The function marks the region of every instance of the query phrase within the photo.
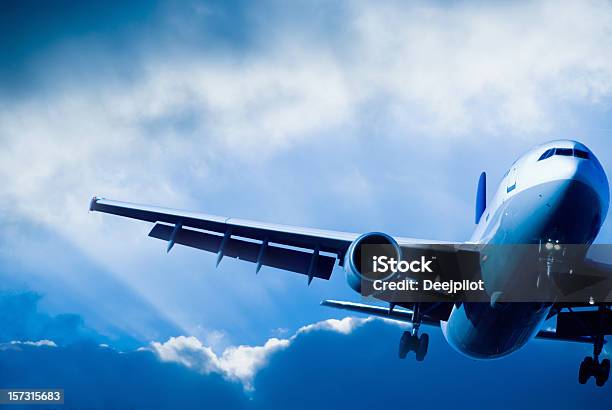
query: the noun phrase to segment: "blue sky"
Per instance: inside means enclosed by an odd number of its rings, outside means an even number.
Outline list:
[[[148,238],[149,224],[86,212],[91,195],[267,221],[358,232],[380,230],[398,235],[461,241],[471,235],[476,180],[482,170],[488,171],[490,191],[513,160],[532,146],[556,138],[575,138],[590,146],[608,171],[612,165],[610,105],[612,100],[612,6],[605,2],[409,2],[219,2],[132,2],[129,6],[107,3],[94,6],[68,1],[46,7],[35,2],[3,3],[0,14],[0,217],[4,234],[0,240],[0,290],[7,301],[26,291],[38,295],[34,324],[67,313],[81,320],[84,331],[72,337],[25,329],[21,335],[4,334],[2,343],[56,338],[57,352],[77,340],[92,340],[123,352],[145,347],[158,358],[165,357],[149,346],[173,347],[170,337],[187,337],[187,347],[210,347],[215,356],[205,353],[205,364],[238,346],[262,347],[272,338],[288,341],[301,327],[343,315],[318,306],[321,298],[357,299],[345,283],[342,271],[336,271],[329,282],[317,281],[307,288],[305,278],[265,268],[256,277],[253,266],[226,259],[214,270],[215,256],[176,246],[167,256],[164,243]],[[578,364],[587,348],[540,342],[495,365],[470,362],[439,341],[430,352],[442,372],[462,368],[476,380],[483,377],[481,369],[519,369],[519,362],[555,363],[555,379],[582,401],[607,394],[573,386]],[[310,356],[307,342],[318,338],[349,338],[356,348],[341,361],[359,361],[360,351],[373,343],[393,351],[401,331],[394,326],[367,323],[357,333],[315,332],[295,346],[262,356],[273,365],[277,353],[298,361]],[[416,367],[381,353],[377,358],[396,388],[403,379],[419,374]],[[337,371],[339,364],[323,355],[317,363],[322,372]],[[223,365],[207,372],[239,385]],[[250,400],[258,400],[258,375],[269,368],[262,365],[255,373]],[[612,239],[609,220],[600,234],[601,243]],[[365,363],[360,376],[377,372],[378,364]],[[8,310],[5,320],[21,311],[18,306]],[[382,325],[392,337],[375,336]],[[202,367],[187,369],[201,379]],[[249,363],[261,356],[248,349]],[[521,378],[513,386],[528,389]],[[21,354],[35,351],[36,347],[26,346]]]

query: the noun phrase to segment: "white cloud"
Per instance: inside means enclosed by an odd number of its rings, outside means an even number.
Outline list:
[[[34,341],[12,341],[11,344],[16,345],[22,345],[40,347],[44,346],[49,347],[57,347],[57,344],[51,340],[43,339],[44,340]]]
[[[406,118],[404,124],[425,131],[438,131],[445,134],[460,135],[484,131],[522,133],[542,132],[555,126],[559,112],[568,103],[595,103],[610,96],[612,85],[612,4],[599,1],[554,1],[532,2],[517,2],[435,5],[426,2],[409,5],[395,2],[375,3],[362,2],[355,10],[355,54],[361,59],[355,69],[360,75],[361,84],[365,84],[371,92],[381,92],[388,96],[398,115]]]
[[[346,317],[340,320],[336,319],[330,319],[307,325],[302,327],[298,330],[297,334],[308,333],[314,331],[325,330],[332,331],[343,334],[349,334],[356,328],[374,319],[373,317],[364,318]]]
[[[213,372],[221,374],[231,380],[236,380],[241,382],[247,390],[252,390],[252,381],[256,371],[266,364],[269,356],[275,352],[286,348],[291,342],[287,339],[280,339],[274,338],[270,339],[262,346],[234,346],[226,348],[221,355],[217,355],[210,347],[203,345],[198,338],[191,336],[180,336],[171,338],[163,343],[155,342],[151,343],[150,348],[162,361],[179,363],[191,369],[207,374]]]
[[[266,365],[271,355],[289,347],[294,340],[301,335],[315,331],[330,331],[346,335],[350,333],[356,328],[372,320],[372,318],[359,318],[347,317],[341,320],[331,319],[319,322],[302,327],[293,335],[287,339],[270,338],[261,346],[252,346],[244,345],[227,347],[219,356],[214,352],[211,347],[205,346],[198,338],[185,336],[173,337],[164,343],[154,342],[147,349],[154,352],[162,361],[179,363],[191,369],[207,374],[213,372],[221,374],[228,379],[240,381],[246,390],[253,390],[252,383],[257,371]]]
[[[45,339],[37,341],[12,341],[9,343],[0,343],[0,351],[4,350],[17,349],[21,346],[44,347],[57,347],[57,344],[53,341]]]

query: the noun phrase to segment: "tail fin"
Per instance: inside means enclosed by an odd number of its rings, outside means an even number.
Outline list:
[[[486,208],[486,173],[482,172],[479,179],[478,183],[476,199],[475,214],[475,223],[478,224]]]

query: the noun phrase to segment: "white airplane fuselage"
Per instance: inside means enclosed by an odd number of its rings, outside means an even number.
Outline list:
[[[470,241],[475,244],[492,245],[537,244],[549,242],[564,244],[592,244],[600,229],[609,208],[609,186],[605,171],[593,153],[581,143],[569,140],[558,140],[536,147],[515,161],[503,178],[497,191],[480,219]],[[466,302],[454,307],[448,321],[442,323],[443,334],[450,345],[460,352],[472,358],[483,359],[497,358],[512,353],[523,346],[536,335],[551,309],[551,303],[472,303]],[[483,271],[483,276],[489,275],[489,282],[493,280],[503,285],[504,281],[510,282],[517,273],[517,266],[510,264],[503,268],[488,273]]]

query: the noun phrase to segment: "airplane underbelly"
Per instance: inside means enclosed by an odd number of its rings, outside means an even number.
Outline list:
[[[523,346],[536,335],[547,316],[551,306],[550,304],[536,303],[499,303],[492,307],[487,303],[463,303],[460,307],[455,306],[448,320],[442,327],[445,338],[451,346],[461,353],[469,357],[477,359],[494,359],[510,354]]]
[[[491,234],[489,244],[493,246],[487,254],[487,260],[481,267],[486,288],[491,292],[499,291],[502,295],[518,283],[529,283],[529,279],[537,280],[539,271],[521,271],[521,246],[503,246],[517,244],[537,244],[549,238],[565,243],[589,243],[596,236],[601,220],[601,204],[595,192],[582,182],[560,180],[538,186],[518,193],[501,208],[498,215],[493,216],[494,220],[500,217],[500,223],[494,225],[498,228]],[[551,303],[517,302],[513,303],[485,303],[466,303],[454,308],[443,329],[445,337],[450,345],[463,354],[476,359],[490,359],[505,356],[519,349],[537,334],[551,307]]]

